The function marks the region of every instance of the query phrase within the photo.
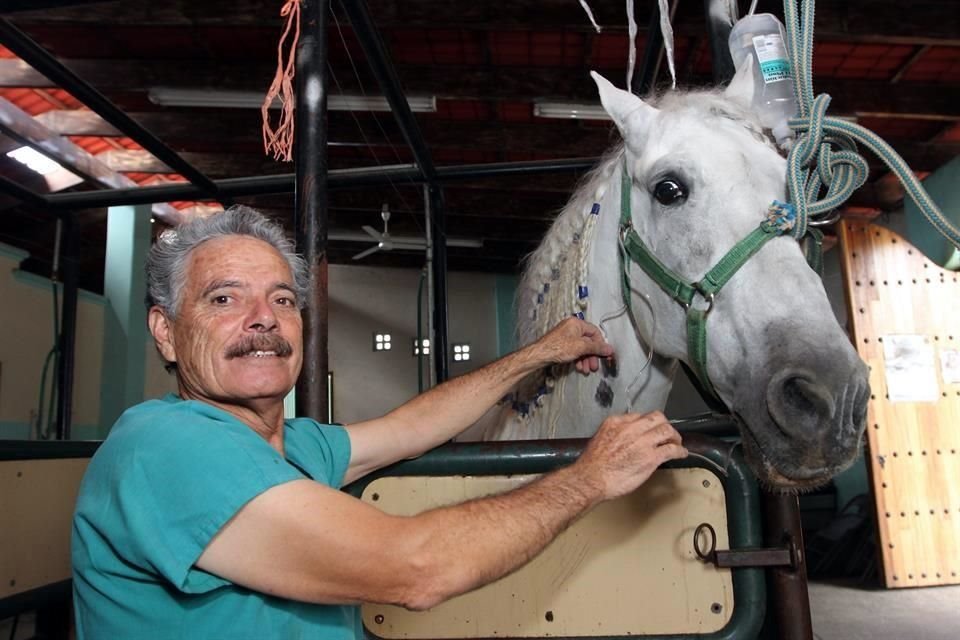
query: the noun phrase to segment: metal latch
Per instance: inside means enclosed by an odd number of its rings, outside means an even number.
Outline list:
[[[720,568],[756,567],[771,566],[788,566],[795,569],[799,566],[799,552],[796,542],[791,538],[786,539],[784,545],[780,547],[768,547],[716,550],[716,533],[713,527],[708,523],[701,523],[694,532],[694,549],[697,555],[701,560],[711,563]],[[701,539],[706,539],[709,545],[706,549],[701,548]]]

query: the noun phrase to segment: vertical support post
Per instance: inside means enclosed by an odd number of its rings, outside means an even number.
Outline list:
[[[433,310],[436,308],[434,294],[433,251],[434,246],[432,216],[431,192],[429,184],[424,184],[422,188],[425,215],[426,255],[427,301],[427,333],[432,349],[436,350],[436,345]],[[432,388],[437,383],[434,355],[427,360],[427,381],[426,388]]]
[[[108,303],[104,310],[102,371],[101,375],[100,426],[104,430],[114,423],[124,410],[143,400],[145,377],[147,334],[146,315],[144,304],[146,286],[143,270],[144,261],[150,244],[151,205],[112,207],[108,209],[106,252],[104,274],[104,294]]]
[[[327,171],[327,101],[328,91],[326,75],[327,40],[327,3],[323,0],[302,0],[301,29],[296,55],[296,111],[294,152],[296,177],[295,200],[296,245],[309,266],[310,280],[303,313],[304,362],[296,388],[296,414],[323,422],[327,420],[328,341]]]
[[[63,279],[59,343],[58,348],[57,386],[56,439],[65,440],[70,438],[72,418],[72,406],[75,354],[77,305],[78,301],[78,240],[76,235],[75,222],[72,215],[64,215],[61,230],[62,267]]]
[[[433,253],[431,267],[433,286],[433,303],[432,310],[435,335],[431,344],[433,351],[437,384],[444,382],[449,377],[447,357],[448,349],[447,262],[446,222],[442,191],[438,183],[429,184],[430,222]]]
[[[799,565],[795,570],[789,567],[773,567],[768,570],[768,584],[770,588],[770,606],[767,610],[772,612],[776,623],[777,637],[783,640],[813,640],[812,622],[807,581],[806,564],[798,498],[794,495],[763,493],[763,506],[765,525],[765,541],[768,546],[782,546],[786,541],[797,545]]]

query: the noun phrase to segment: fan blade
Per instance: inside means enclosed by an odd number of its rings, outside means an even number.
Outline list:
[[[378,242],[382,241],[382,237],[381,233],[372,227],[368,225],[362,225],[362,229],[375,240]]]
[[[352,257],[353,260],[359,260],[367,256],[380,250],[381,246],[377,244],[368,249],[361,252],[357,254]]]
[[[423,244],[410,242],[398,241],[392,241],[391,244],[393,249],[419,250],[423,250],[426,246]]]

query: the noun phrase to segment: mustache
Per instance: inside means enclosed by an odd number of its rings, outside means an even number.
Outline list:
[[[285,357],[289,356],[293,353],[293,349],[289,342],[279,335],[273,334],[254,334],[256,335],[245,336],[227,348],[225,354],[228,359],[243,357],[253,352],[260,351],[273,351],[280,357]]]

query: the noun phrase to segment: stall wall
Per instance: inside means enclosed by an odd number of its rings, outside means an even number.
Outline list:
[[[332,264],[329,268],[329,360],[334,382],[334,420],[347,423],[379,416],[398,406],[418,392],[417,357],[413,356],[413,342],[416,335],[419,271]],[[448,340],[451,351],[455,343],[469,343],[471,360],[449,363],[450,376],[459,375],[494,360],[499,355],[497,321],[496,276],[476,273],[451,273],[448,277]],[[390,333],[392,348],[388,351],[375,351],[373,337],[377,333]],[[427,290],[424,282],[421,305],[424,336],[427,328]],[[424,360],[424,385],[428,384],[427,365]]]
[[[50,280],[19,270],[20,262],[28,257],[27,252],[0,244],[0,358],[0,438],[26,438],[36,426],[39,401],[41,373],[48,353],[54,344],[53,309],[53,294]],[[102,345],[102,326],[105,301],[102,297],[81,290],[78,302],[76,356],[74,372],[75,387],[73,399],[74,430],[77,436],[96,429],[99,410],[99,387]],[[48,374],[47,393],[52,379]],[[43,411],[46,415],[48,403],[44,402]]]
[[[416,330],[419,271],[332,264],[330,268],[330,367],[334,373],[336,421],[348,422],[381,415],[418,393],[417,360],[411,353]],[[53,300],[50,280],[18,269],[28,253],[0,243],[0,435],[0,439],[36,437],[36,419],[43,362],[53,343]],[[498,328],[497,275],[452,272],[448,277],[449,343],[470,343],[470,361],[450,363],[450,375],[459,375],[499,357],[502,343]],[[78,305],[72,437],[76,439],[103,438],[110,427],[100,423],[101,373],[104,337],[104,315],[109,302],[102,296],[81,290]],[[175,378],[166,372],[150,338],[146,342],[144,398],[154,398],[176,390]],[[392,350],[378,353],[372,350],[372,334],[378,331],[392,333]],[[426,331],[427,286],[423,286],[423,326]]]

